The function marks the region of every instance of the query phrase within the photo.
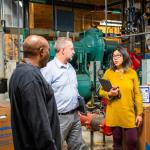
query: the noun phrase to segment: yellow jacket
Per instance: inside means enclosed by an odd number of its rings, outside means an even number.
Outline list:
[[[121,94],[121,98],[119,99],[113,100],[109,100],[108,93],[109,92],[104,91],[102,87],[100,89],[99,93],[101,97],[104,97],[108,99],[108,103],[106,111],[106,124],[111,127],[116,126],[126,128],[131,128],[136,127],[136,123],[135,122],[136,116],[142,114],[143,110],[142,100],[140,92],[137,74],[133,69],[129,68],[127,71],[123,72],[114,72],[113,70],[109,69],[106,71],[103,78],[109,80],[113,86],[118,86]]]

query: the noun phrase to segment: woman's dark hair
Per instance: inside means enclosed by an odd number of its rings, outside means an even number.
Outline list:
[[[113,50],[110,61],[110,69],[112,69],[114,71],[117,69],[113,61],[113,55],[115,51],[118,51],[123,57],[123,61],[122,66],[125,72],[130,66],[131,68],[132,63],[128,53],[126,49],[124,47],[120,46],[119,46]]]

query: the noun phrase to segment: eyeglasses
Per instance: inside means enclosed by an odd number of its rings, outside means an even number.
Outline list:
[[[116,54],[118,55],[114,55],[111,57],[116,58],[121,58],[123,56],[120,54]]]

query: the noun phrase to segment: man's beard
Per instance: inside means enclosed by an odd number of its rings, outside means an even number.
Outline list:
[[[41,68],[45,67],[49,59],[49,55],[46,55],[42,60],[41,58],[40,64],[40,68]]]

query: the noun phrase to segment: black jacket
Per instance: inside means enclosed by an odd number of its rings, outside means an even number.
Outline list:
[[[17,67],[12,76],[10,80],[9,87],[9,93],[11,105],[11,123],[15,150],[60,150],[61,148],[60,129],[58,116],[56,104],[53,91],[52,89],[45,80],[42,75],[39,68],[36,67],[29,64],[21,64],[17,66]]]

